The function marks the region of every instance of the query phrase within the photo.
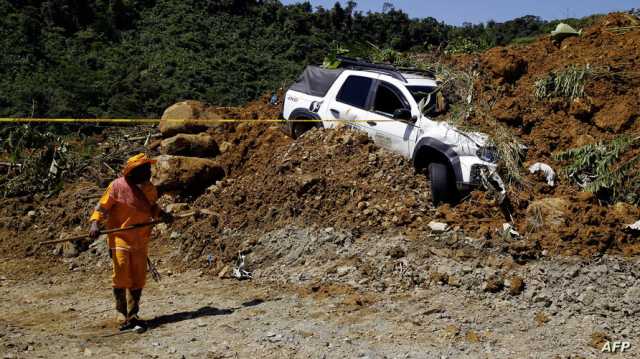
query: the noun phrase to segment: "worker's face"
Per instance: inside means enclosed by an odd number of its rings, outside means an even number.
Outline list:
[[[127,180],[135,184],[140,184],[149,181],[151,176],[151,165],[148,163],[137,167],[130,172],[127,176]]]

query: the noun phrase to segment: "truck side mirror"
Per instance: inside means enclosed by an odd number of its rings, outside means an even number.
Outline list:
[[[403,108],[402,109],[398,109],[394,111],[393,118],[397,120],[406,121],[410,121],[411,119],[411,112],[409,109]]]

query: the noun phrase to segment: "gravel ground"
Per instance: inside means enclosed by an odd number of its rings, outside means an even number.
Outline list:
[[[203,269],[180,272],[163,265],[164,278],[159,284],[151,282],[145,291],[142,316],[150,321],[152,329],[143,334],[127,333],[118,335],[109,286],[108,260],[97,249],[86,252],[79,257],[45,265],[33,259],[3,259],[0,284],[0,350],[5,358],[51,357],[242,358],[359,358],[597,358],[614,355],[600,353],[604,340],[629,341],[632,347],[614,357],[635,358],[638,354],[638,315],[640,300],[640,268],[637,261],[605,256],[589,260],[574,258],[548,258],[517,265],[497,248],[483,257],[461,255],[482,246],[467,238],[457,240],[467,245],[446,251],[451,238],[437,237],[443,246],[426,246],[404,237],[358,237],[329,228],[305,228],[287,227],[266,234],[248,250],[247,268],[253,271],[254,280],[221,279]]]

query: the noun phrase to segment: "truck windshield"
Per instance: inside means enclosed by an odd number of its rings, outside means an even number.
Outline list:
[[[437,87],[427,86],[406,86],[418,104],[421,112],[425,115],[429,114],[431,112],[435,109],[437,99],[436,97]]]

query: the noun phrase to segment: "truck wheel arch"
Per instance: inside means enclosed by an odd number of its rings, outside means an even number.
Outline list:
[[[449,146],[433,138],[423,138],[417,143],[412,156],[414,167],[419,168],[428,168],[429,163],[436,162],[447,164],[455,177],[457,183],[463,182],[462,171],[458,154]]]
[[[301,127],[304,132],[314,127],[322,128],[323,127],[320,116],[316,113],[310,111],[310,110],[302,108],[298,108],[293,110],[288,117],[290,120],[287,121],[290,134],[293,139],[297,138],[296,133],[297,133],[296,129]],[[318,121],[316,122],[296,122],[296,120],[307,120]]]

